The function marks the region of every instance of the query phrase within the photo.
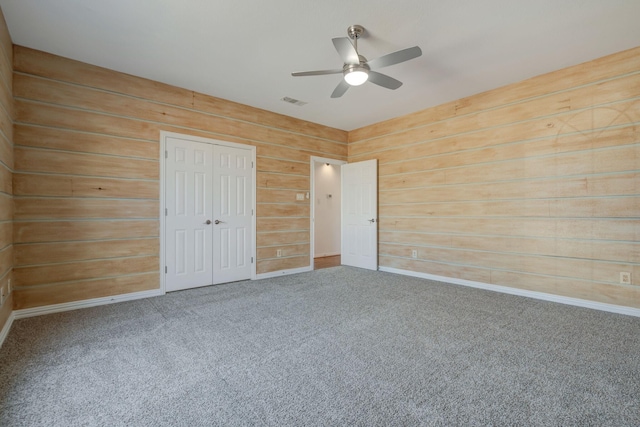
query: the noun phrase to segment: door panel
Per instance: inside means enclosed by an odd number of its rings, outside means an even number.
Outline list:
[[[212,217],[212,193],[211,188],[213,151],[212,146],[178,138],[168,138],[166,144],[167,156],[165,166],[166,198],[166,258],[167,262],[166,283],[167,291],[172,291],[211,284],[211,278],[213,273],[211,225],[207,225],[206,221]]]
[[[341,264],[374,270],[378,269],[377,208],[377,159],[367,161],[347,164],[342,166],[342,204],[343,208],[342,221],[342,243]]]
[[[251,250],[252,246],[251,235],[252,217],[251,206],[252,188],[251,183],[252,171],[250,151],[246,150],[223,146],[214,146],[214,153],[215,164],[214,171],[214,198],[216,202],[214,206],[214,252],[213,257],[215,274],[213,283],[223,283],[251,278]]]

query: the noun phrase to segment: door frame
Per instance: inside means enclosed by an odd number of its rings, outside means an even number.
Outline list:
[[[160,235],[160,263],[159,267],[160,281],[160,289],[163,294],[166,293],[166,283],[165,266],[167,266],[166,259],[166,237],[165,233],[166,221],[165,211],[166,209],[165,186],[166,172],[166,142],[168,138],[174,138],[187,139],[191,141],[214,145],[218,145],[247,150],[251,152],[252,170],[252,193],[251,250],[252,263],[250,280],[256,280],[257,251],[256,236],[256,186],[257,182],[256,165],[256,147],[254,146],[236,143],[210,138],[165,131],[160,131],[159,157],[160,169],[159,185],[160,189],[159,199]]]
[[[321,157],[311,156],[310,159],[310,228],[310,267],[312,271],[314,269],[315,241],[315,166],[315,162],[326,163],[333,165],[341,166],[348,163],[347,161]]]

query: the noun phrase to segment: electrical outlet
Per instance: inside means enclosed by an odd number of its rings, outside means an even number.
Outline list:
[[[297,193],[296,195],[296,199],[297,201],[301,201],[305,200],[305,194],[303,193]]]
[[[418,251],[416,250],[412,250],[412,258],[417,258],[418,255]]]
[[[277,251],[277,257],[282,257],[282,251],[283,250],[279,249]]]
[[[620,284],[626,284],[630,285],[631,283],[631,273],[629,272],[620,272]]]

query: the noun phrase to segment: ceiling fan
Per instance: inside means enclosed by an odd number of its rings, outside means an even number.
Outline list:
[[[357,86],[369,81],[377,85],[394,90],[400,87],[403,83],[391,77],[373,70],[407,61],[422,55],[421,49],[417,46],[397,51],[369,61],[357,52],[357,41],[364,33],[364,28],[359,25],[352,25],[347,29],[348,37],[332,38],[333,44],[344,63],[342,69],[323,70],[303,72],[294,72],[291,76],[312,76],[343,73],[344,78],[333,91],[330,98],[337,98],[342,96],[350,86]]]

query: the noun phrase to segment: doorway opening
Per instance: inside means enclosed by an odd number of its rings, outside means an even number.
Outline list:
[[[341,168],[346,162],[338,160],[319,157],[311,157],[311,223],[310,266],[315,269],[337,266],[341,264]]]

